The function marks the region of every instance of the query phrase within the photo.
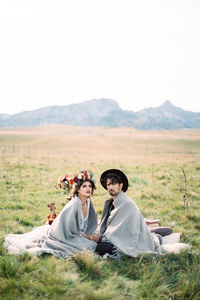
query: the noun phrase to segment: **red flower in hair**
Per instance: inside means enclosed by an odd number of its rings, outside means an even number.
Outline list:
[[[58,180],[58,184],[59,188],[63,188],[65,191],[67,188],[68,192],[74,183],[79,183],[80,181],[84,181],[88,179],[93,180],[95,182],[92,178],[93,178],[93,173],[89,171],[85,170],[84,170],[79,173],[74,175],[70,174],[72,173],[67,173],[64,177],[60,176]]]

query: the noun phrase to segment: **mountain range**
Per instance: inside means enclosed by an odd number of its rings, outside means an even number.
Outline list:
[[[175,106],[169,101],[165,101],[161,106],[153,108],[146,108],[137,112],[125,110],[121,109],[115,100],[101,98],[103,99],[95,99],[76,104],[72,104],[64,106],[51,106],[31,111],[23,111],[23,112],[11,115],[7,114],[0,114],[0,127],[29,127],[47,124],[65,124],[79,126],[102,126],[117,127],[121,126],[126,127],[131,127],[142,130],[163,129],[199,128],[200,128],[200,113],[191,112]]]

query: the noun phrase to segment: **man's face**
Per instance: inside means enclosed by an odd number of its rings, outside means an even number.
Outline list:
[[[115,197],[121,192],[123,185],[122,183],[118,184],[120,183],[111,183],[113,182],[109,179],[107,179],[107,189],[109,193],[112,197]]]

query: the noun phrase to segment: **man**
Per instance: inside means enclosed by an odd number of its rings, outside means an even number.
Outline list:
[[[108,194],[112,197],[105,202],[104,208],[100,225],[100,238],[94,235],[94,239],[97,243],[96,252],[103,256],[106,253],[112,257],[120,257],[122,253],[132,257],[137,257],[141,253],[156,253],[159,249],[159,241],[154,234],[155,241],[147,226],[139,209],[133,200],[128,197],[125,193],[128,188],[128,180],[125,174],[121,171],[117,169],[110,169],[102,173],[100,180],[103,187],[108,190]]]

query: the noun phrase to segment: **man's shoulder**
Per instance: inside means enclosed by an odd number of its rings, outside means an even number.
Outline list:
[[[130,208],[139,209],[134,200],[135,199],[130,198],[129,196],[124,193],[123,197],[123,201],[122,202],[126,207]]]
[[[120,194],[120,198],[121,198],[125,201],[129,202],[133,202],[134,200],[127,195],[127,194],[122,191]]]
[[[121,192],[118,197],[117,197],[115,202],[118,207],[120,205],[125,206],[123,205],[128,206],[134,206],[135,204],[134,200],[129,197],[123,192]]]

